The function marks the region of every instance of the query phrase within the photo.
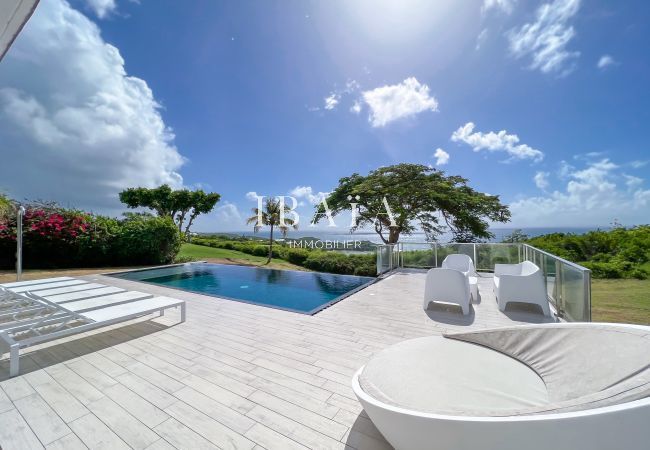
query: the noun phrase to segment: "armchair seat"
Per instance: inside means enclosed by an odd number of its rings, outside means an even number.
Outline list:
[[[544,315],[551,316],[551,312],[547,295],[544,277],[539,267],[528,260],[518,264],[496,264],[494,269],[493,288],[500,310],[505,311],[507,304],[515,302],[539,305]]]

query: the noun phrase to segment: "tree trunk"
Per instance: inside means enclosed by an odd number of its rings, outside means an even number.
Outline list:
[[[181,214],[178,214],[177,223],[178,221],[178,228],[180,234],[182,231],[183,223],[185,218],[185,214]]]
[[[193,213],[190,217],[187,225],[185,231],[186,238],[188,242],[191,242],[190,228],[192,225],[194,220],[198,214]]]
[[[391,227],[389,233],[388,244],[395,244],[398,242],[400,234],[400,229],[396,227]]]
[[[271,262],[272,257],[273,237],[273,230],[274,226],[272,225],[270,225],[270,230],[269,249],[269,253],[268,257],[267,264]]]

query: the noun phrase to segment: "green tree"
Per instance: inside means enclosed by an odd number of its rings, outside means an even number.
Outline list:
[[[206,214],[212,211],[220,198],[220,193],[207,193],[202,190],[191,191],[186,189],[173,190],[166,184],[156,188],[146,188],[140,187],[127,189],[119,193],[120,201],[130,208],[147,208],[153,210],[159,217],[171,217],[177,225],[179,232],[183,232],[183,227],[185,224],[185,236],[190,239],[190,229],[195,219],[201,214]]]
[[[14,211],[14,206],[12,202],[8,197],[3,194],[0,194],[0,221],[8,219]]]
[[[351,230],[366,226],[372,226],[384,243],[391,244],[397,243],[401,234],[411,234],[419,228],[425,232],[428,240],[434,240],[443,232],[450,231],[456,239],[462,240],[494,237],[489,231],[488,220],[496,222],[507,222],[510,217],[510,210],[500,202],[499,197],[478,192],[468,185],[468,180],[459,176],[447,176],[444,172],[422,165],[404,163],[377,169],[364,176],[355,173],[348,177],[340,178],[338,187],[326,197],[326,203],[334,216],[351,208],[351,203],[355,203],[356,221]],[[323,203],[317,206],[313,221],[317,222],[326,217]],[[390,208],[394,219],[392,224],[386,209],[384,197]]]
[[[253,224],[254,228],[254,232],[258,232],[263,226],[270,226],[269,248],[267,264],[271,261],[272,257],[273,239],[274,228],[278,228],[285,237],[290,227],[294,229],[299,229],[294,220],[285,216],[290,213],[291,209],[285,204],[278,199],[268,198],[265,203],[263,209],[259,210],[257,207],[252,209],[254,215],[248,218],[246,224]],[[284,223],[280,220],[284,215]]]
[[[192,193],[191,198],[192,202],[192,206],[187,224],[185,228],[185,233],[188,239],[191,239],[190,232],[190,228],[196,218],[201,214],[207,214],[212,211],[216,204],[220,199],[220,194],[216,193],[206,193],[202,190],[197,190]]]
[[[525,233],[524,233],[522,229],[514,229],[513,232],[503,237],[502,242],[505,243],[520,243],[528,241],[531,237]]]
[[[141,207],[150,209],[156,212],[159,217],[174,217],[178,211],[173,205],[172,190],[169,185],[165,184],[156,188],[147,188],[141,187],[133,188],[129,188],[119,193],[119,197],[120,201],[130,208],[137,208]]]

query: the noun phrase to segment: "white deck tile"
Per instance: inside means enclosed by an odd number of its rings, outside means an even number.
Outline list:
[[[143,448],[155,449],[184,448],[348,449],[357,450],[390,448],[359,405],[349,383],[354,372],[381,349],[407,339],[455,330],[465,330],[550,320],[532,312],[498,312],[489,277],[479,278],[480,302],[473,305],[467,317],[452,309],[421,310],[425,274],[415,271],[406,271],[389,276],[313,316],[304,315],[103,276],[88,276],[85,280],[187,301],[187,323],[178,324],[179,311],[169,311],[164,317],[143,319],[46,344],[25,354],[27,373],[10,380],[0,371],[0,429],[0,446],[8,448],[47,445],[52,448]],[[41,440],[31,431],[30,423],[39,428]],[[68,280],[53,285],[70,286]]]

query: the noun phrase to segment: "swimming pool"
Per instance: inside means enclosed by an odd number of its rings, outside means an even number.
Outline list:
[[[314,314],[375,281],[375,278],[358,276],[270,269],[244,266],[203,263],[190,263],[174,266],[110,274],[115,277],[135,281],[139,281],[192,292],[307,314]]]

